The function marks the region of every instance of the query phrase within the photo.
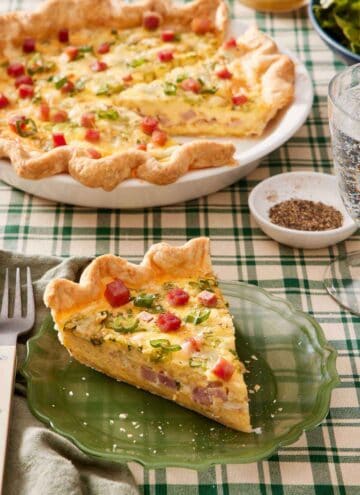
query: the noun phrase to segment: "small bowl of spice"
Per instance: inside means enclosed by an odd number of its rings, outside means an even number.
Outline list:
[[[258,184],[252,191],[249,197],[249,208],[258,225],[269,237],[282,244],[297,248],[310,249],[318,249],[333,245],[351,236],[357,229],[357,225],[347,212],[344,206],[338,190],[337,178],[329,174],[310,172],[291,172],[273,176]]]

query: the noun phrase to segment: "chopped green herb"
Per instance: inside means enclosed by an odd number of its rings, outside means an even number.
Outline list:
[[[199,358],[195,357],[193,357],[189,359],[189,363],[190,367],[199,367],[206,368],[206,359]]]
[[[68,81],[67,77],[66,76],[64,77],[58,77],[54,78],[54,84],[56,89],[61,89]]]
[[[177,86],[174,84],[170,82],[165,82],[164,85],[164,93],[167,95],[175,95],[177,91]]]
[[[185,322],[189,323],[193,323],[195,326],[204,322],[209,318],[211,311],[210,309],[205,309],[203,310],[196,310],[188,314],[185,319]]]
[[[15,124],[17,133],[22,137],[29,137],[34,136],[37,132],[37,127],[34,121],[35,120],[33,120],[29,118],[24,118],[26,119],[18,119]]]
[[[188,76],[187,74],[181,74],[183,75],[179,75],[176,79],[176,82],[179,83],[180,83],[189,77]]]
[[[75,89],[77,92],[82,91],[85,87],[86,83],[88,79],[84,77],[80,78],[75,82]]]
[[[40,53],[35,53],[30,59],[27,63],[26,69],[27,68],[28,75],[33,75],[37,73],[48,72],[54,69],[55,67],[55,63],[51,61],[45,61],[43,57]]]
[[[138,307],[151,308],[157,296],[153,294],[141,294],[135,298],[133,302],[134,306]]]
[[[132,333],[136,331],[139,331],[138,327],[140,322],[136,319],[131,318],[127,319],[122,318],[124,317],[119,316],[115,317],[111,323],[111,328],[115,331],[121,333]]]
[[[104,95],[109,96],[113,94],[116,94],[124,90],[125,88],[126,87],[122,84],[118,84],[114,86],[112,86],[108,84],[103,84],[105,85],[100,86],[96,92],[96,95]]]
[[[165,289],[164,290],[168,291],[174,288],[175,286],[175,284],[171,282],[166,282],[161,286]]]
[[[135,68],[139,67],[144,64],[148,62],[149,61],[145,58],[141,57],[142,58],[134,59],[127,64],[133,68]]]
[[[99,118],[103,119],[112,120],[116,120],[119,118],[119,114],[117,110],[112,108],[105,110],[98,110],[97,114]]]
[[[200,91],[201,94],[215,94],[217,91],[217,87],[203,87]]]
[[[81,59],[84,58],[85,54],[88,53],[93,53],[93,47],[90,45],[85,45],[78,47],[78,51],[76,57],[72,60],[75,60],[76,61]]]
[[[189,285],[195,288],[197,288],[201,291],[203,290],[207,290],[211,292],[213,292],[213,288],[217,286],[218,285],[216,280],[212,279],[200,279],[197,281],[191,281],[190,280]]]
[[[147,311],[153,314],[158,314],[164,312],[164,310],[163,306],[159,304],[156,304],[147,309]]]
[[[33,104],[39,104],[42,100],[42,98],[40,94],[36,94],[32,99],[33,100],[31,100]]]
[[[171,345],[170,341],[167,339],[156,339],[150,341],[150,345],[155,348],[160,348],[168,352],[173,352],[181,350],[181,346],[179,345]]]

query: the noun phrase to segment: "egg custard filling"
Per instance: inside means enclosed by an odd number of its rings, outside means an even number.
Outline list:
[[[65,281],[55,281],[50,283],[45,296],[46,304],[52,309],[61,342],[69,351],[79,361],[111,376],[176,402],[236,429],[250,431],[247,391],[243,376],[245,370],[236,353],[233,321],[216,279],[210,268],[207,251],[209,241],[201,238],[191,241],[180,249],[161,244],[153,246],[142,265],[150,268],[138,288],[136,284],[137,275],[128,280],[126,272],[134,269],[127,264],[122,266],[109,255],[97,259],[87,270],[85,279],[96,272],[103,275],[96,288],[97,296],[92,302],[76,304],[86,284],[81,284],[72,295],[74,303],[70,308],[61,307],[65,296],[75,284]],[[185,259],[181,269],[172,274],[151,267],[151,262],[158,259],[167,266],[174,263],[173,256]],[[196,267],[192,276],[188,259],[201,257],[202,266]],[[107,275],[107,269],[110,265],[114,276],[115,262],[120,269],[117,277]]]

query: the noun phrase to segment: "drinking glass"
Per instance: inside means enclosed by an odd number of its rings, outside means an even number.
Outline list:
[[[334,76],[329,85],[328,96],[328,105],[331,139],[335,171],[338,178],[339,189],[342,199],[347,210],[356,223],[360,226],[360,63],[350,67]],[[330,295],[342,306],[354,313],[360,315],[360,250],[335,259],[326,270],[324,284]]]

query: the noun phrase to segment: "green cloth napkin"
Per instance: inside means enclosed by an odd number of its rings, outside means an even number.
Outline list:
[[[93,459],[83,453],[69,441],[49,429],[33,417],[28,408],[26,400],[26,387],[21,377],[17,374],[16,389],[13,405],[5,471],[4,495],[135,495],[139,493],[132,475],[127,466]],[[38,256],[26,256],[0,250],[0,293],[2,289],[3,274],[7,266],[13,274],[15,267],[31,266],[36,302],[36,321],[33,331],[34,333],[48,312],[42,301],[43,292],[48,281],[54,277],[61,277],[77,280],[90,258],[72,258],[66,259]],[[17,348],[18,368],[22,365],[26,350],[25,344],[31,333],[19,339]]]

